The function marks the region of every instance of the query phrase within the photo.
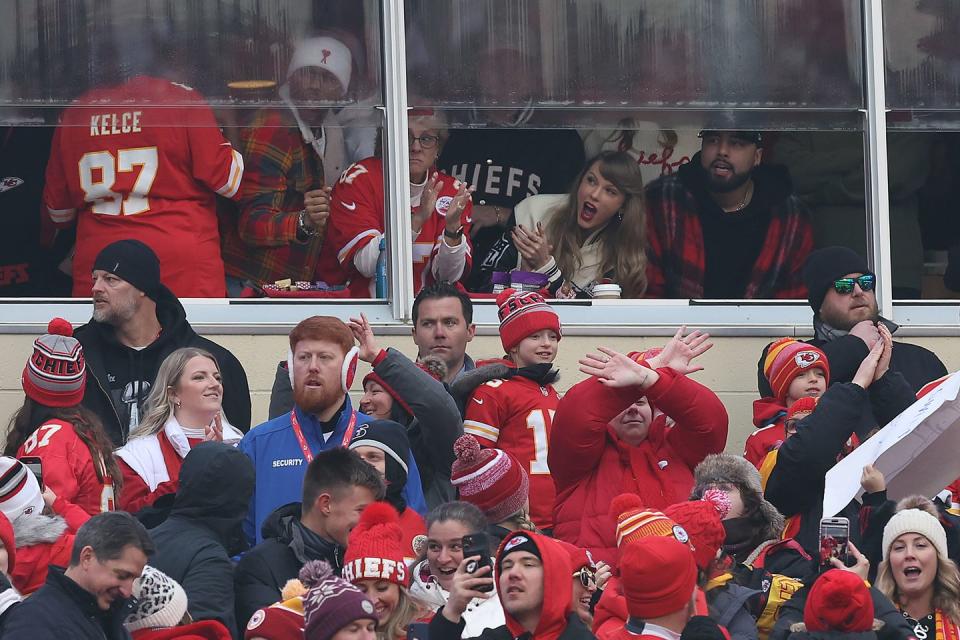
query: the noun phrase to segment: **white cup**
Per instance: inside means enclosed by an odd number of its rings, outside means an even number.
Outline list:
[[[621,287],[618,284],[613,283],[609,284],[598,284],[593,287],[592,292],[593,299],[620,299],[622,291]]]

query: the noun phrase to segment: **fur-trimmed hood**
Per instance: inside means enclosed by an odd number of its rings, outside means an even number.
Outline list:
[[[760,505],[759,510],[765,525],[762,538],[766,540],[779,540],[785,527],[785,518],[774,506],[763,497],[760,475],[758,471],[749,461],[739,456],[721,453],[708,455],[694,470],[694,482],[693,497],[700,498],[707,487],[714,484],[727,483],[736,485],[742,493],[749,492],[756,497]]]
[[[460,409],[461,415],[465,416],[465,407],[476,388],[485,383],[497,379],[508,379],[519,375],[530,379],[542,385],[553,384],[559,379],[559,371],[555,369],[548,363],[519,368],[509,360],[503,359],[493,359],[478,362],[476,368],[461,375],[449,387],[449,391]]]
[[[68,526],[64,518],[58,515],[32,515],[21,517],[15,520],[13,524],[15,539],[17,548],[39,544],[56,542],[67,530]]]

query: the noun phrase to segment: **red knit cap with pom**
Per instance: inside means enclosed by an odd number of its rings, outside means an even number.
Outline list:
[[[725,530],[721,521],[729,511],[731,505],[729,497],[723,492],[716,489],[708,489],[700,500],[677,503],[666,508],[663,512],[680,524],[689,535],[697,566],[701,569],[706,569],[715,558],[725,539]]]
[[[507,288],[497,296],[498,314],[500,321],[500,332],[501,340],[504,350],[507,354],[526,337],[532,334],[546,329],[553,330],[557,335],[558,339],[562,338],[559,316],[545,301],[541,294],[534,292],[518,292],[513,289]]]
[[[613,499],[609,512],[617,521],[616,531],[617,539],[617,546],[621,548],[631,542],[652,536],[672,537],[684,544],[688,544],[689,536],[682,526],[662,512],[644,508],[641,499],[635,494],[621,494]]]
[[[481,509],[491,524],[500,523],[523,509],[527,501],[529,492],[529,479],[524,469],[513,456],[499,449],[481,449],[478,442],[474,436],[467,434],[457,439],[454,445],[455,460],[451,470],[451,483],[458,489],[461,500],[471,503]]]
[[[27,396],[39,404],[52,407],[70,407],[80,404],[83,398],[86,378],[85,371],[85,363],[82,346],[73,336],[72,324],[62,318],[55,318],[48,323],[48,333],[37,338],[34,343],[34,349],[22,373],[22,387]]]
[[[863,580],[854,573],[840,569],[830,569],[819,577],[810,589],[804,609],[804,622],[809,632],[829,632],[858,633],[867,632],[872,629],[874,617],[873,599]]]
[[[409,585],[409,572],[406,567],[402,545],[403,535],[396,509],[386,502],[374,502],[365,508],[357,525],[349,535],[347,548],[344,555],[343,577],[352,583],[367,579],[374,580],[386,580],[405,587]]]

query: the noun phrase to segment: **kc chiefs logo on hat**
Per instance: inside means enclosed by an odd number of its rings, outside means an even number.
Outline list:
[[[521,535],[518,535],[511,539],[504,547],[503,551],[506,552],[522,544],[529,542],[529,539]]]
[[[821,356],[819,352],[815,351],[802,351],[795,354],[794,358],[796,365],[802,369],[809,367],[818,361]]]

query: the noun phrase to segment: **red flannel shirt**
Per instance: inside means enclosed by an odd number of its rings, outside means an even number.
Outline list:
[[[662,177],[649,185],[646,192],[648,235],[647,298],[703,298],[706,260],[702,227],[694,194],[686,187],[677,174]],[[807,256],[813,249],[812,229],[804,208],[796,196],[791,195],[771,208],[771,218],[763,247],[754,264],[744,297],[748,299],[804,299],[808,295],[800,274]]]
[[[245,171],[240,190],[240,211],[235,221],[225,233],[222,254],[227,274],[257,283],[272,282],[285,278],[312,282],[324,237],[320,235],[301,243],[296,237],[299,212],[304,208],[304,193],[323,185],[322,167],[312,147],[304,143],[291,113],[287,110],[269,109],[258,113],[250,127],[243,130],[241,137]]]

